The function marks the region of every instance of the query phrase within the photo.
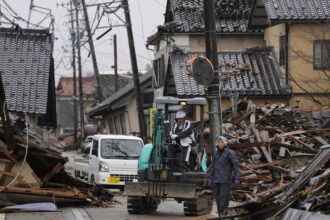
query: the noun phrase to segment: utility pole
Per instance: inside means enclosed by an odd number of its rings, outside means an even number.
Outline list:
[[[146,138],[145,125],[144,121],[143,98],[140,87],[139,78],[138,66],[137,64],[135,48],[131,22],[128,0],[122,0],[123,8],[124,8],[126,24],[128,40],[130,53],[131,63],[133,73],[133,77],[135,89],[135,94],[137,106],[139,122],[140,134],[140,135],[144,140]]]
[[[33,4],[34,0],[31,0],[30,3],[29,13],[27,25],[27,28],[29,28],[30,21],[32,12]]]
[[[77,129],[78,125],[77,120],[77,103],[76,99],[77,95],[76,90],[76,59],[75,42],[76,36],[74,28],[74,21],[73,12],[72,1],[70,1],[70,9],[71,27],[71,31],[72,49],[72,56],[73,78],[73,94],[74,112],[73,111],[74,119],[74,143],[77,143],[78,139],[77,138]]]
[[[90,52],[92,57],[94,72],[96,80],[97,99],[99,102],[103,101],[103,96],[101,86],[101,81],[100,79],[98,66],[95,53],[95,50],[92,37],[87,10],[85,2],[85,0],[82,0],[83,11],[84,11],[86,27],[88,35],[88,39],[90,48]]]
[[[204,10],[205,32],[206,57],[212,62],[215,72],[213,80],[208,87],[208,105],[209,111],[210,133],[210,142],[212,145],[212,156],[214,152],[217,145],[216,139],[222,132],[222,126],[220,118],[220,113],[221,109],[220,97],[219,68],[218,63],[217,40],[216,30],[215,15],[215,0],[204,0]]]
[[[116,35],[113,36],[114,52],[114,67],[113,65],[114,71],[114,89],[116,93],[118,90],[118,71],[117,64],[118,66],[117,61],[117,39]]]
[[[78,60],[79,81],[79,92],[80,110],[80,118],[81,134],[81,138],[85,137],[84,136],[84,110],[83,91],[82,74],[81,59],[80,40],[79,21],[79,17],[78,6],[77,4],[75,8],[76,18],[76,26],[77,42]]]

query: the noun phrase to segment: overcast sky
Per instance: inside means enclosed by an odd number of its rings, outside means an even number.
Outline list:
[[[129,0],[133,30],[139,70],[143,70],[148,63],[150,63],[153,57],[152,51],[146,51],[145,42],[148,37],[157,31],[156,27],[164,22],[164,18],[163,14],[165,13],[166,0]],[[71,25],[69,22],[69,14],[67,10],[69,7],[65,3],[69,3],[69,0],[34,0],[34,4],[38,6],[51,9],[52,13],[55,17],[55,38],[54,55],[56,71],[56,82],[60,76],[72,76],[71,61],[71,45],[69,29]],[[117,34],[118,48],[118,54],[119,70],[131,70],[131,66],[128,46],[127,35],[125,27],[115,27],[109,33],[99,40],[96,40],[96,37],[102,34],[106,29],[97,30],[94,37],[94,44],[96,48],[99,71],[104,72],[110,71],[113,64],[113,50],[112,39],[114,34]],[[29,13],[30,0],[5,0],[16,13],[23,18],[27,20]],[[86,74],[93,71],[91,56],[87,58],[89,47],[86,43],[86,48],[82,47],[82,55],[83,73]],[[108,26],[110,22],[114,25],[121,24],[119,18],[112,16],[102,18],[102,26]],[[42,20],[44,16],[37,12],[32,12],[31,23],[37,24]],[[96,13],[97,7],[90,7],[88,11],[89,17],[91,24],[94,19]],[[111,0],[86,0],[86,4],[92,4],[104,2],[111,2]],[[124,20],[124,11],[119,9],[118,14]],[[46,19],[41,25],[45,26],[49,25],[49,20]],[[1,10],[8,16],[10,16],[10,12],[3,9]],[[19,22],[24,27],[26,27],[26,23]],[[5,6],[1,0],[0,5]],[[58,5],[64,3],[65,6]]]

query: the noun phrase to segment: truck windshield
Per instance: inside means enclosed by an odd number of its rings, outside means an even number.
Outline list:
[[[143,147],[143,143],[139,140],[116,139],[102,139],[101,142],[101,157],[106,159],[113,158],[126,158],[137,159],[139,156]]]

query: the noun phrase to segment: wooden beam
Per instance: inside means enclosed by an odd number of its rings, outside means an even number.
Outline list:
[[[249,170],[250,170],[255,173],[261,175],[261,173],[260,172],[256,170],[246,166],[242,164],[239,164],[240,166]]]
[[[267,150],[265,146],[260,146],[261,149],[268,162],[271,163],[273,162],[271,156]],[[253,131],[255,134],[258,142],[262,142],[263,141],[258,130],[255,128],[253,128]]]
[[[12,173],[11,172],[1,171],[0,171],[0,174],[8,176],[14,177],[17,175]]]
[[[48,173],[43,177],[42,182],[42,183],[46,183],[49,180],[56,174],[64,167],[64,166],[65,165],[60,162],[58,162],[56,166]]]
[[[268,166],[267,164],[267,168],[274,171],[278,171],[287,175],[289,175],[289,170],[279,167],[275,166],[269,164]]]
[[[13,132],[7,106],[5,98],[5,92],[2,80],[1,71],[0,74],[0,115],[3,127],[6,132],[4,134],[6,143],[8,150],[13,150],[15,147],[15,141],[13,137]]]
[[[0,162],[7,163],[13,162],[12,161],[8,159],[0,158]]]
[[[305,143],[302,141],[298,139],[291,135],[288,136],[296,142],[303,145],[305,147],[311,150],[312,151],[316,152],[315,153],[319,151],[316,150],[306,143]]]
[[[32,142],[29,142],[29,148],[33,148],[39,150],[48,154],[49,155],[53,155],[49,157],[63,160],[63,161],[67,162],[68,160],[67,158],[63,158],[59,153],[52,151],[46,148],[40,146]],[[15,136],[14,134],[14,139],[19,142],[25,144],[26,144],[26,139],[21,137]],[[5,133],[3,129],[0,128],[0,133]]]
[[[247,117],[255,111],[256,107],[253,108],[242,116],[233,122],[233,124],[237,124]]]
[[[6,164],[4,172],[11,172],[11,171],[15,164],[12,160],[10,163]],[[2,175],[1,179],[0,180],[0,185],[4,185],[5,182],[7,177],[6,175]]]
[[[271,113],[277,109],[279,107],[275,107],[275,108],[269,110],[265,113],[264,114],[262,117],[257,120],[257,124],[265,118]]]
[[[286,137],[287,136],[299,134],[309,133],[316,132],[329,132],[330,130],[330,128],[325,128],[323,129],[319,129],[305,130],[301,130],[293,131],[285,133],[279,135],[278,134],[276,138]]]
[[[88,201],[90,201],[90,200],[85,194],[79,193],[79,194],[75,192],[71,191],[63,191],[48,189],[27,188],[17,187],[8,187],[0,186],[0,190],[2,190],[5,192],[17,193],[29,195],[36,195],[47,196],[54,197],[52,196],[64,198],[80,199]]]
[[[35,156],[42,157],[46,157],[58,159],[63,159],[61,156],[48,153],[40,152],[30,152],[30,154]]]
[[[19,161],[13,156],[11,156],[13,155],[9,153],[6,149],[2,148],[1,147],[0,152],[1,152],[5,154],[8,158],[17,164],[19,164]]]

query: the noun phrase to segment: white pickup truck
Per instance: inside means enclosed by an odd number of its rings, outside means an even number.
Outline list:
[[[74,173],[75,177],[85,180],[94,185],[101,185],[107,188],[116,188],[123,189],[125,182],[133,182],[137,181],[138,158],[144,145],[142,139],[134,136],[116,135],[94,135],[91,147],[92,146],[83,159],[74,159]]]

